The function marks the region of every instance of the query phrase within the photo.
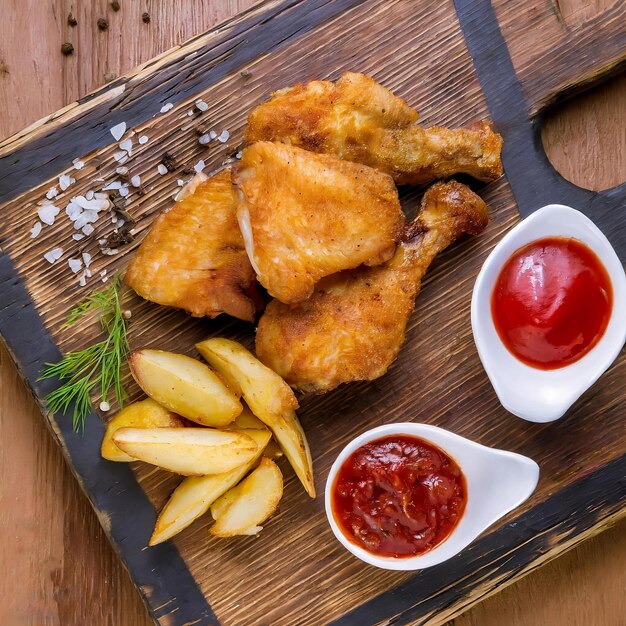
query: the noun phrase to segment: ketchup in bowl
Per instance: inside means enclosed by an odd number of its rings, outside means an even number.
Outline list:
[[[345,537],[351,542],[376,555],[390,557],[410,557],[422,554],[434,548],[448,537],[461,519],[467,502],[467,490],[464,475],[455,461],[440,449],[420,438],[407,435],[393,435],[372,441],[360,447],[348,457],[339,469],[332,488],[331,505],[333,516]]]
[[[502,342],[515,357],[530,366],[542,369],[558,369],[579,360],[597,344],[607,328],[611,314],[613,295],[609,275],[595,253],[583,243],[573,238],[548,237],[531,242],[519,249],[508,259],[497,278],[493,292],[491,306],[494,325]]]

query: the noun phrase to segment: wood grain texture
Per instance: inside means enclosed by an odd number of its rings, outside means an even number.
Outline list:
[[[412,332],[415,339],[415,348],[405,358],[405,364],[417,358],[431,347],[428,343],[428,334],[438,326],[441,320],[437,316],[437,310],[444,303],[449,302],[452,295],[446,282],[445,275],[450,268],[454,267],[454,271],[469,276],[478,263],[478,257],[470,257],[472,253],[477,253],[480,259],[498,235],[501,228],[505,228],[511,224],[504,219],[506,212],[505,207],[510,205],[510,195],[502,184],[487,191],[498,218],[488,238],[479,244],[471,243],[445,256],[431,281],[433,285],[429,288],[429,295],[420,300],[420,311],[412,326]],[[423,116],[431,121],[439,121],[443,123],[462,123],[468,120],[457,115],[473,116],[485,113],[484,104],[481,104],[475,81],[454,84],[465,98],[469,98],[469,102],[465,102],[460,111],[455,111],[455,101],[441,96],[441,84],[436,83],[432,85],[431,90],[426,97],[421,93],[419,84],[413,87],[416,91],[407,90],[407,94],[415,99],[419,96],[424,99],[426,107],[420,107],[424,109]],[[165,482],[165,477],[157,472],[145,473],[142,479],[153,495],[154,501],[160,504],[172,483],[169,479]],[[391,379],[389,382],[391,389],[384,389],[382,385],[377,385],[373,392],[379,397],[380,402],[375,419],[385,419],[385,411],[390,409],[393,403],[389,395],[396,392],[401,387]],[[455,376],[452,384],[456,383],[468,390],[474,390],[474,394],[478,393],[478,388],[471,385],[467,387],[468,382],[477,377],[478,371],[476,362],[472,362]],[[452,331],[459,332],[459,338],[458,345],[446,347],[454,354],[468,346],[470,341],[467,329],[457,325],[463,320],[459,319],[452,321],[449,326]],[[133,306],[134,312],[138,306],[142,310],[141,319],[146,329],[146,336],[149,337],[151,332],[156,332],[155,326],[157,318],[153,310],[151,313],[146,305]],[[289,72],[300,71],[304,73],[318,70],[321,76],[325,71],[324,66],[320,61],[316,60],[320,67],[316,68],[308,67],[300,70],[288,66],[285,76],[279,76],[275,78],[277,84],[283,84],[289,81]],[[464,70],[471,76],[471,67],[465,54],[452,55],[454,62],[462,65],[448,68],[455,73]],[[450,16],[445,7],[440,9],[440,21],[435,20],[435,27],[433,37],[438,34],[442,37],[439,27],[449,28]],[[205,522],[190,532],[189,537],[180,541],[188,542],[188,549],[183,542],[183,551],[192,550],[193,538],[204,537]],[[431,370],[426,373],[434,375],[435,385],[435,391],[441,391],[446,398],[445,387],[451,384],[450,378],[446,379]],[[194,336],[199,336],[206,331],[206,325],[199,324],[193,329],[185,328],[185,340],[191,345]],[[146,203],[156,201],[164,204],[169,202],[169,197],[156,183],[154,194],[147,199]],[[454,420],[455,412],[459,410],[455,405],[452,397],[444,403],[443,419]],[[286,526],[292,526],[291,512],[287,511],[283,514],[282,521],[276,520],[280,527],[277,532],[285,532]],[[183,328],[187,325],[185,316],[171,315],[170,319],[173,328]],[[154,212],[158,211],[161,204],[146,207],[146,217],[142,221],[141,227],[145,228]],[[290,502],[294,502],[294,508],[302,505],[301,496],[294,494],[294,484],[291,480],[291,491],[288,495]],[[414,71],[422,73],[430,72],[429,76],[435,81],[437,77],[433,75],[437,70],[426,65],[417,66]],[[567,482],[568,476],[557,477],[554,482],[543,487],[548,492],[563,481]],[[407,76],[394,76],[390,82],[396,81],[398,87],[402,88],[403,82],[411,80],[411,74]],[[53,322],[59,319],[63,308],[62,304],[54,311],[50,311],[49,319]],[[351,403],[350,397],[346,397],[338,404],[334,404],[334,411],[339,411]],[[466,300],[471,286],[471,281],[465,280],[461,284],[461,290]],[[320,448],[334,437],[334,433],[325,433],[322,439],[317,440]],[[344,415],[341,429],[347,424],[349,429],[363,427],[356,424],[350,425],[350,415]],[[104,612],[102,623],[124,623]],[[80,623],[80,619],[70,612],[62,623]],[[216,119],[228,119],[228,110],[224,116],[224,110],[217,105]],[[445,32],[445,37],[454,41],[458,41],[458,33],[453,30]],[[360,577],[366,574],[358,572],[359,568],[350,563],[346,572],[355,573]],[[36,280],[34,292],[38,291],[43,294],[48,283],[44,282],[38,285]],[[546,433],[546,437],[539,447],[546,446],[545,451],[549,450],[550,435]],[[269,88],[252,81],[253,89],[257,91]],[[482,432],[483,441],[487,441],[493,436],[489,430]],[[518,428],[513,437],[520,437],[520,446],[524,435],[523,430]],[[183,147],[184,154],[194,155],[193,147]],[[325,408],[330,408],[331,404],[322,403],[318,408],[319,412],[323,413]],[[211,562],[206,562],[199,561],[199,567],[203,569],[211,566]],[[427,402],[422,409],[426,414],[434,407]],[[358,593],[368,593],[369,589],[366,583]],[[239,333],[246,333],[243,327],[238,327],[233,331]],[[72,338],[64,337],[65,345],[71,345]],[[377,63],[378,60],[372,52],[372,59],[367,62]],[[347,438],[352,431],[342,432],[342,437]],[[195,555],[204,558],[212,558],[211,554]],[[230,549],[220,547],[219,550],[227,554]],[[322,460],[325,464],[330,457],[327,453]],[[355,19],[355,31],[351,35],[358,35],[358,30]],[[570,441],[568,445],[577,446],[577,441]],[[493,409],[494,403],[492,398],[488,408]],[[332,558],[340,557],[335,549]],[[466,254],[471,258],[468,262],[463,260]],[[558,469],[556,458],[554,466],[548,469]],[[410,205],[413,199],[409,197],[405,201]],[[593,413],[589,418],[590,426],[594,418]],[[243,568],[245,563],[238,563],[236,567]],[[340,39],[340,33],[336,32],[335,40]],[[217,154],[216,159],[223,158],[224,154]],[[89,333],[91,329],[83,329],[85,334]],[[141,622],[129,620],[128,623],[141,623]],[[419,318],[421,322],[419,328],[416,324]],[[72,341],[82,341],[79,336]],[[338,49],[333,49],[330,54],[336,53]],[[365,407],[361,407],[356,412],[357,414]],[[258,545],[255,550],[263,550]],[[584,433],[578,433],[582,439]],[[225,87],[224,94],[229,93]],[[360,582],[358,578],[354,586]],[[217,90],[218,98],[221,91]],[[580,421],[580,416],[574,420]],[[471,432],[471,427],[465,432]],[[600,460],[594,459],[595,463]],[[233,615],[237,615],[236,610]]]
[[[494,0],[493,4],[515,68],[531,113],[535,114],[549,105],[583,89],[609,73],[619,73],[624,67],[626,52],[624,45],[623,25],[626,18],[626,3],[622,0],[564,0],[532,0],[521,3]]]

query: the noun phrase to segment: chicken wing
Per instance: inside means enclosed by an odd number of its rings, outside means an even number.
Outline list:
[[[314,285],[325,276],[363,264],[372,265],[383,263],[392,256],[404,222],[396,188],[390,177],[368,167],[283,144],[259,142],[244,150],[241,162],[233,168],[233,181],[241,193],[237,214],[248,254],[260,282],[272,296],[285,303],[294,303],[306,299],[313,293]]]
[[[214,317],[224,312],[244,320],[254,321],[260,301],[253,269],[248,259],[236,217],[235,195],[231,182],[230,170],[226,169],[211,178],[199,181],[170,211],[159,216],[133,258],[125,276],[126,283],[140,295],[146,299],[159,304],[180,308],[197,317],[207,316]]]
[[[298,305],[290,307],[275,300],[270,303],[260,320],[256,336],[256,353],[260,360],[279,374],[293,387],[305,391],[326,392],[345,382],[376,379],[384,374],[395,359],[404,340],[406,324],[414,308],[422,277],[437,254],[464,234],[477,234],[484,229],[488,221],[488,210],[483,200],[464,185],[451,181],[433,185],[424,195],[418,217],[408,226],[393,258],[384,265],[343,273],[321,280],[312,298]]]
[[[503,139],[484,121],[465,128],[455,130],[439,127],[425,129],[416,124],[418,113],[402,100],[367,76],[348,72],[335,83],[327,81],[312,81],[275,92],[268,101],[256,107],[249,115],[246,140],[249,144],[258,141],[276,141],[298,146],[314,152],[331,154],[347,160],[364,164],[391,175],[397,184],[411,184],[422,183],[460,173],[468,174],[482,181],[493,181],[502,175],[500,155]]]

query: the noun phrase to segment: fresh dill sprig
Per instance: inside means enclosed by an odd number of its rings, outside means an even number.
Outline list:
[[[42,371],[41,379],[57,378],[64,383],[46,397],[47,407],[54,413],[66,414],[73,403],[72,420],[74,430],[84,429],[85,418],[93,409],[91,396],[98,388],[103,401],[107,402],[108,395],[112,390],[120,407],[122,406],[126,395],[121,382],[121,368],[129,351],[126,320],[122,310],[121,277],[118,273],[114,278],[110,286],[89,296],[70,311],[64,327],[72,326],[88,312],[97,310],[105,339],[78,351],[68,353],[56,364],[45,363],[47,367]]]

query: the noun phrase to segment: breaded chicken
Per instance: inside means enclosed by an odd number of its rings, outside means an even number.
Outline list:
[[[368,165],[392,176],[397,184],[423,183],[461,173],[468,174],[482,181],[493,181],[502,175],[501,153],[502,139],[485,121],[461,129],[453,130],[441,127],[423,128],[416,124],[418,113],[402,100],[367,76],[348,72],[335,83],[327,81],[312,81],[275,92],[268,101],[256,107],[249,115],[246,140],[249,144],[258,141],[276,141],[298,146],[313,152],[331,154],[343,159]]]
[[[246,253],[243,240],[236,217],[235,193],[232,187],[230,170],[226,169],[211,178],[192,181],[191,186],[170,211],[159,216],[134,256],[125,276],[126,283],[142,297],[158,304],[180,308],[197,317],[208,316],[212,318],[224,312],[246,321],[254,321],[260,300],[255,275]]]
[[[384,265],[346,272],[330,277],[319,283],[313,296],[303,303],[290,307],[275,300],[270,303],[260,320],[256,336],[256,353],[260,360],[279,374],[293,387],[305,391],[321,393],[326,392],[345,382],[375,379],[383,375],[395,359],[404,340],[406,324],[414,308],[422,277],[437,254],[464,234],[476,234],[482,231],[488,222],[488,210],[483,200],[462,184],[451,181],[437,183],[428,189],[423,198],[420,211],[413,223],[408,226],[393,258]]]
[[[233,181],[240,193],[237,215],[248,254],[260,282],[272,296],[285,303],[295,303],[306,299],[312,294],[316,283],[325,276],[364,264],[371,266],[385,262],[392,256],[404,222],[396,188],[390,177],[368,167],[283,144],[260,142],[244,149],[240,163],[233,167]]]

